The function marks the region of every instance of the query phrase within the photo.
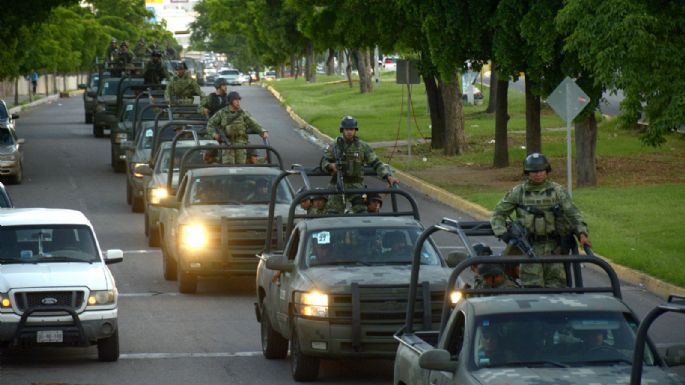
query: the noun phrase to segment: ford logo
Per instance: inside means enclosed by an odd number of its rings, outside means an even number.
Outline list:
[[[50,297],[46,297],[41,300],[41,303],[44,305],[53,305],[57,304],[58,300],[54,298]]]

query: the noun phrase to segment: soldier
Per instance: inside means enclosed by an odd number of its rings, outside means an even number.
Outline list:
[[[122,41],[120,44],[115,65],[115,70],[111,72],[115,76],[125,76],[127,68],[133,61],[133,55],[128,49],[128,45],[126,41]]]
[[[377,193],[368,193],[365,200],[367,208],[367,212],[375,214],[379,213],[382,207],[383,199],[381,195]]]
[[[105,60],[106,62],[113,63],[115,62],[118,56],[118,52],[117,39],[115,38],[111,38],[110,44],[107,48]]]
[[[228,94],[228,105],[212,116],[209,120],[207,126],[209,135],[218,141],[222,141],[222,136],[218,130],[222,130],[231,145],[244,145],[248,144],[248,133],[256,133],[265,139],[269,139],[268,131],[264,130],[248,113],[240,108],[241,98],[237,92],[233,91]],[[247,153],[245,149],[238,149],[234,150],[223,150],[223,164],[241,164],[245,162]]]
[[[172,78],[170,82],[167,85],[165,91],[165,100],[170,103],[187,104],[192,104],[194,96],[203,96],[200,86],[197,83],[187,72],[187,67],[185,63],[181,62],[176,70],[177,72],[177,76]]]
[[[142,57],[147,56],[147,50],[144,38],[141,37],[134,48],[133,52],[135,56],[139,58],[144,58]]]
[[[145,66],[144,81],[147,84],[161,84],[162,80],[169,79],[169,75],[163,65],[161,61],[162,56],[160,52],[154,51],[151,55],[151,59],[147,62]]]
[[[202,111],[209,119],[217,112],[228,104],[227,95],[227,89],[228,87],[226,79],[222,78],[218,78],[214,84],[216,92],[211,93],[206,97],[203,100],[201,104]]]
[[[317,194],[312,196],[312,207],[308,211],[308,215],[324,215],[326,212],[326,206],[328,201],[328,197],[323,194]]]
[[[166,46],[165,52],[168,59],[177,59],[178,55],[176,50],[170,45],[172,44],[167,43]]]
[[[259,155],[256,149],[247,149],[246,154],[246,159],[245,163],[248,164],[257,164],[260,162],[259,159]]]
[[[310,208],[311,209],[313,204],[312,200],[312,196],[304,196],[300,201],[300,207],[301,209],[306,211],[309,215]]]
[[[399,181],[392,176],[389,166],[380,161],[371,147],[356,136],[358,129],[357,120],[350,116],[344,116],[340,124],[340,136],[324,151],[324,155],[321,161],[321,169],[332,174],[329,188],[334,188],[337,184],[337,172],[341,172],[345,189],[359,189],[364,188],[363,179],[364,165],[371,166],[376,172],[378,176],[386,180],[390,187]],[[331,197],[327,206],[327,211],[333,213],[344,213],[346,208],[342,196],[338,194]],[[357,194],[350,195],[346,193],[345,198],[352,202],[352,212],[357,213],[366,211],[362,196]],[[338,170],[337,162],[343,166],[343,170]]]
[[[474,287],[476,288],[518,288],[519,286],[505,274],[503,267],[497,264],[479,264],[477,270],[480,280],[476,280]]]
[[[547,179],[552,169],[544,154],[534,153],[527,156],[524,162],[524,173],[527,177],[526,181],[516,186],[504,196],[494,209],[491,219],[493,233],[505,242],[511,241],[511,235],[507,232],[506,221],[512,212],[516,211],[516,216],[527,229],[528,239],[537,255],[549,255],[568,254],[570,246],[566,245],[562,250],[562,242],[575,234],[582,246],[591,246],[586,223],[564,188],[558,184]],[[562,264],[523,264],[520,268],[520,278],[522,286],[553,287],[566,287],[566,280]]]

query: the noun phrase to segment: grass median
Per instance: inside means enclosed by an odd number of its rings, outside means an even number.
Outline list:
[[[685,198],[685,136],[677,133],[668,135],[666,144],[658,148],[642,146],[637,131],[618,128],[615,119],[601,119],[597,141],[598,187],[573,189],[574,200],[585,216],[596,251],[619,264],[639,270],[685,288],[685,259],[681,255],[685,248],[685,205],[681,203]],[[510,167],[499,169],[492,168],[494,145],[494,114],[484,113],[489,91],[483,86],[485,98],[483,105],[465,106],[465,128],[468,148],[463,155],[445,158],[440,150],[431,150],[429,144],[419,144],[412,147],[412,160],[408,160],[406,145],[379,148],[376,153],[393,165],[491,210],[503,194],[522,179],[521,164],[525,154],[525,101],[523,93],[509,89],[509,151]],[[319,77],[316,83],[307,83],[302,79],[283,79],[270,83],[301,118],[332,137],[337,136],[340,117],[353,114],[359,121],[359,137],[369,142],[407,140],[406,111],[406,89],[394,83],[394,75],[384,73],[380,85],[370,94],[360,95],[357,82],[351,89],[340,77]],[[566,135],[564,122],[546,107],[542,112],[543,152],[550,158],[553,168],[552,179],[565,186]],[[413,86],[412,137],[417,138],[430,136],[430,123],[423,84]]]

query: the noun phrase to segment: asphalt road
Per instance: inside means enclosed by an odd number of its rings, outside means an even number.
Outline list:
[[[258,325],[253,310],[254,278],[201,281],[197,295],[179,295],[174,282],[166,282],[162,276],[161,252],[148,248],[143,229],[143,214],[132,214],[125,200],[125,176],[111,171],[109,140],[93,138],[91,126],[83,123],[83,104],[80,97],[72,97],[23,113],[17,124],[18,135],[26,139],[24,184],[7,187],[16,205],[22,207],[56,207],[82,210],[92,221],[103,249],[118,248],[125,250],[124,263],[111,265],[120,293],[119,317],[121,357],[116,363],[98,363],[95,348],[12,350],[3,352],[0,358],[0,385],[41,383],[84,384],[292,384],[288,360],[266,360],[261,356]],[[282,154],[286,163],[317,164],[322,152],[313,139],[301,135],[280,104],[264,89],[255,86],[238,88],[243,97],[243,105],[271,135],[271,142]],[[379,360],[369,361],[324,361],[318,383],[327,384],[390,384],[392,380],[392,362]],[[416,194],[424,223],[430,226],[446,215],[459,220],[470,220],[470,216]],[[660,300],[635,286],[623,286],[624,297],[641,317]],[[682,319],[670,317],[657,323],[658,333],[653,333],[658,343],[683,340]],[[447,249],[455,245],[442,236],[438,242]],[[587,281],[596,280],[593,273],[588,271]]]

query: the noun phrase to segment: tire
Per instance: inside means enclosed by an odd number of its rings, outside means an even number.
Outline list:
[[[94,137],[99,138],[104,137],[104,128],[103,130],[102,126],[96,125],[94,122],[93,127],[93,133]]]
[[[144,215],[144,228],[145,236],[148,237],[149,237],[149,217],[146,212]]]
[[[113,168],[116,173],[124,173],[126,170],[126,163],[123,161],[119,161],[121,160],[114,162],[114,166]]]
[[[151,227],[149,227],[147,233],[148,231],[148,246],[153,247],[159,247],[160,245],[160,238],[159,229],[154,229]]]
[[[92,113],[85,112],[85,123],[88,124],[92,124],[93,122],[93,117]]]
[[[17,185],[22,183],[23,179],[23,164],[19,161],[17,169],[17,173],[13,176],[11,177],[10,182]]]
[[[118,360],[120,352],[119,347],[119,342],[118,329],[111,336],[97,341],[98,356],[98,360],[102,362],[113,362]]]
[[[133,195],[133,191],[131,187],[131,196],[132,194],[131,201],[131,208],[132,212],[139,213],[144,211],[144,201],[142,198],[138,198],[134,196]],[[146,226],[146,230],[147,232],[147,228]]]
[[[281,334],[274,330],[272,326],[266,310],[266,306],[262,303],[261,322],[260,330],[262,351],[265,358],[270,359],[282,359],[287,357],[288,349],[288,340],[281,335]]]
[[[192,294],[196,293],[197,289],[197,276],[191,273],[185,271],[181,268],[182,269],[177,269],[178,273],[178,287],[180,293],[188,294]]]
[[[126,200],[128,205],[131,205],[132,203],[132,189],[131,185],[130,185],[127,180],[126,187]]]
[[[169,256],[164,241],[161,244],[162,255],[163,261],[163,275],[165,279],[169,281],[173,281],[177,280],[177,276],[178,272],[177,264],[175,260]]]
[[[317,357],[308,356],[302,353],[299,344],[299,339],[296,333],[293,331],[290,342],[291,360],[291,373],[294,380],[297,381],[307,382],[315,380],[318,376],[319,368],[319,358]]]

